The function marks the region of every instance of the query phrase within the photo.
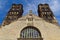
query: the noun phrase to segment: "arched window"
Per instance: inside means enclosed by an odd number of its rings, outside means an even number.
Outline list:
[[[41,38],[41,34],[37,28],[30,26],[29,26],[25,28],[21,31],[20,36],[20,38]]]

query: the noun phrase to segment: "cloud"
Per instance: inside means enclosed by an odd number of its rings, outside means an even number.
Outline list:
[[[2,9],[2,6],[0,4],[0,9]]]
[[[3,6],[2,5],[0,1],[0,8],[1,10]]]
[[[5,0],[0,0],[0,10],[3,10],[4,6],[7,4],[8,0],[4,1]]]
[[[60,4],[59,0],[53,0],[49,2],[50,7],[57,20],[60,20],[56,18],[59,18],[57,17],[58,15],[60,19]]]
[[[55,12],[56,12],[60,10],[60,2],[59,4],[58,0],[53,0],[53,2],[52,0],[50,4],[52,5],[50,5],[52,10]]]
[[[24,1],[27,3],[27,4],[25,8],[25,12],[23,13],[28,13],[30,9],[31,10],[32,10],[34,14],[38,15],[37,14],[37,11],[38,5],[40,2],[40,0],[33,0],[30,2],[27,0]]]
[[[41,0],[43,1],[39,0],[32,0],[32,2],[30,2],[27,0],[24,1],[28,4],[27,5],[25,9],[27,9],[27,11],[32,10],[37,13],[37,8],[38,4],[43,3],[41,4],[47,3],[51,6],[50,7],[54,13],[55,15],[56,13],[56,12],[60,10],[60,5],[58,1],[59,0]],[[57,15],[59,14],[58,12]]]
[[[38,6],[37,8],[38,4],[43,3],[41,4],[47,3],[51,6],[50,7],[53,12],[55,16],[58,16],[59,14],[59,18],[60,16],[59,9],[60,11],[60,5],[59,0],[41,0],[43,1],[39,0],[32,0],[32,2],[28,2],[28,0],[25,0],[27,4],[25,9],[25,13],[28,13],[29,10],[31,10],[36,14],[38,14],[37,11]],[[60,21],[60,18],[58,19],[58,17],[56,17],[58,21],[59,21],[59,25],[60,23],[59,19]]]

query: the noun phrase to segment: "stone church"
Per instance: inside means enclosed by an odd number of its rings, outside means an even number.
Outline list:
[[[12,6],[7,15],[1,26],[0,31],[0,40],[60,40],[60,28],[56,19],[48,4],[39,4],[38,7],[38,11],[37,9],[38,15],[38,16],[33,14],[32,10],[30,10],[28,14],[24,16],[22,16],[24,11],[23,10],[23,5],[21,4],[12,4]]]

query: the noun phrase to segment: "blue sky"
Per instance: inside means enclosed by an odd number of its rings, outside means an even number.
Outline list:
[[[59,24],[60,24],[60,0],[0,0],[0,24],[2,24],[2,23],[5,18],[5,17],[7,14],[13,3],[20,4],[20,3],[23,4],[24,9],[23,7],[24,11],[23,15],[25,15],[30,11],[28,10],[32,10],[34,14],[38,15],[36,14],[39,14],[37,12],[38,4],[43,3],[41,4],[48,3],[56,18]]]

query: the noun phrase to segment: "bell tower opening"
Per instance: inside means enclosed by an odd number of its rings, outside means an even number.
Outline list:
[[[58,24],[54,15],[48,4],[39,4],[38,7],[38,16],[42,18],[46,21],[54,24]]]
[[[20,38],[17,39],[19,40],[43,40],[43,39],[39,30],[36,28],[32,26],[28,26],[24,28],[23,28],[21,32],[20,33]]]

